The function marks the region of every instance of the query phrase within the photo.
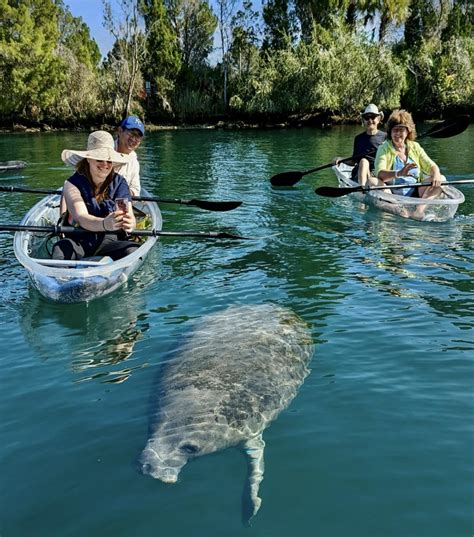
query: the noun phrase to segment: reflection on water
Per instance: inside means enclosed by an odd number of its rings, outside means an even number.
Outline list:
[[[451,315],[458,320],[468,311],[472,312],[472,302],[467,298],[472,296],[474,288],[470,266],[472,262],[471,248],[473,229],[472,225],[460,225],[457,220],[441,224],[421,224],[401,220],[389,214],[369,212],[362,215],[363,231],[353,230],[346,235],[352,244],[346,257],[349,275],[367,286],[390,295],[417,301],[428,305],[441,315]]]
[[[76,375],[75,382],[82,382],[88,380],[98,380],[104,383],[121,383],[128,379],[133,371],[147,365],[146,363],[133,363],[133,351],[135,345],[149,329],[148,315],[145,311],[144,299],[141,293],[127,293],[126,300],[120,291],[112,296],[99,301],[73,305],[63,306],[46,302],[31,288],[26,299],[18,306],[20,326],[23,334],[30,345],[44,360],[55,359],[68,360],[72,371]],[[126,361],[128,367],[123,367]]]

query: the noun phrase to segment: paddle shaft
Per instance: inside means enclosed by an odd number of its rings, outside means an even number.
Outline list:
[[[232,234],[225,232],[184,231],[164,231],[152,229],[150,230],[134,230],[126,234],[129,236],[150,236],[159,237],[163,236],[178,237],[209,238],[236,239],[239,240],[250,240],[250,238]],[[43,233],[51,233],[56,235],[61,234],[73,234],[81,235],[89,233],[96,233],[81,228],[77,228],[69,226],[56,225],[46,226],[31,225],[13,224],[0,224],[0,232],[22,232],[27,231]],[[117,234],[117,231],[101,231],[96,234]]]
[[[369,193],[368,192],[376,190],[416,188],[427,187],[432,186],[432,183],[425,182],[423,183],[392,185],[382,185],[370,187],[360,185],[355,187],[337,187],[323,186],[316,189],[315,193],[322,196],[331,197],[339,197],[357,192]],[[460,180],[445,182],[441,183],[440,187],[444,186],[467,184],[474,183],[474,179],[467,179],[465,180]]]
[[[163,203],[167,203],[197,206],[202,209],[212,211],[226,211],[234,209],[241,205],[242,201],[214,201],[191,199],[170,199],[147,196],[132,196],[133,201],[139,201]],[[63,190],[56,190],[37,188],[27,188],[8,185],[0,185],[0,191],[54,195],[55,194],[60,195]]]

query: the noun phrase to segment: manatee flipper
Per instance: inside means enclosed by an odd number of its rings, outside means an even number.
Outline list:
[[[256,515],[261,505],[262,500],[258,495],[260,483],[263,479],[264,471],[264,451],[265,443],[261,434],[246,441],[243,447],[247,456],[249,472],[248,479],[248,483],[251,506],[251,513],[247,520],[249,520]]]

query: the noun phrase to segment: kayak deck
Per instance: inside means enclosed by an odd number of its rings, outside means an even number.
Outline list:
[[[432,199],[426,199],[404,196],[385,192],[382,190],[376,190],[369,192],[358,192],[349,194],[361,202],[398,216],[415,220],[426,221],[444,222],[453,218],[460,204],[464,202],[465,198],[462,192],[452,186],[446,185],[440,198]],[[340,187],[356,187],[360,184],[351,179],[351,175],[352,167],[342,163],[337,166],[333,166],[333,170],[336,175]]]

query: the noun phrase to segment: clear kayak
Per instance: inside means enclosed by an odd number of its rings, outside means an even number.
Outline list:
[[[109,294],[124,284],[128,279],[142,264],[151,249],[157,241],[156,237],[150,236],[131,254],[114,262],[110,257],[94,258],[86,258],[76,261],[51,260],[48,250],[48,243],[51,236],[44,233],[21,231],[14,235],[14,252],[18,260],[26,269],[33,285],[46,299],[60,303],[71,303],[89,301]],[[59,218],[60,195],[55,194],[44,198],[31,208],[21,221],[22,225],[55,225]],[[134,208],[139,215],[136,220],[146,228],[162,230],[162,218],[158,205],[153,202],[134,202]],[[148,196],[147,192],[142,189],[142,196]]]
[[[466,200],[462,192],[452,186],[447,185],[442,187],[443,193],[439,198],[433,199],[423,199],[384,192],[383,190],[376,190],[369,192],[357,192],[349,194],[357,200],[387,212],[406,218],[423,221],[427,221],[444,222],[454,217],[459,205]],[[340,187],[357,187],[359,184],[351,179],[351,175],[352,167],[340,162],[339,166],[333,166]]]

